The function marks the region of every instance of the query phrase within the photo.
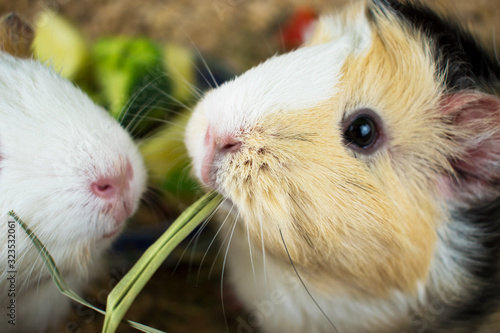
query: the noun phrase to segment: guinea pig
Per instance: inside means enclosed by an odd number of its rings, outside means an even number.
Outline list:
[[[185,137],[194,173],[204,186],[224,195],[230,215],[219,224],[225,246],[228,276],[238,298],[247,307],[248,317],[238,319],[240,332],[337,332],[345,333],[460,332],[500,332],[500,70],[498,60],[468,32],[451,20],[414,1],[373,0],[356,2],[337,14],[323,16],[315,24],[314,32],[303,46],[289,53],[275,56],[206,94],[194,108]]]
[[[95,270],[100,257],[123,228],[126,220],[137,208],[146,183],[146,174],[143,161],[131,137],[106,111],[92,102],[88,96],[53,70],[32,59],[22,59],[0,52],[0,211],[2,215],[0,226],[0,258],[2,270],[0,274],[0,303],[2,307],[1,332],[42,332],[60,322],[68,312],[70,300],[59,292],[41,258],[24,231],[7,215],[11,209],[28,225],[49,251],[69,287],[77,292],[81,291]]]

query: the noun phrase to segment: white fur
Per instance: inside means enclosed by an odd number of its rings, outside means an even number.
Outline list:
[[[113,173],[126,158],[130,161],[134,173],[129,192],[121,194],[133,203],[134,212],[145,187],[146,176],[142,160],[131,138],[107,112],[93,103],[88,97],[71,83],[36,61],[16,59],[6,54],[0,54],[0,235],[0,261],[3,268],[7,261],[7,213],[12,209],[27,223],[49,250],[63,274],[74,282],[72,287],[79,289],[87,279],[89,266],[110,243],[112,239],[102,237],[117,227],[116,221],[106,210],[105,203],[90,192],[90,184],[99,178]],[[55,289],[41,260],[22,230],[18,228],[16,232],[17,268],[16,295],[21,303],[17,308],[16,327],[18,331],[40,332],[48,325],[61,319],[67,311],[67,300]],[[0,271],[0,303],[3,309],[8,300],[7,293],[6,270]],[[6,323],[6,317],[2,316],[0,332],[13,328]]]

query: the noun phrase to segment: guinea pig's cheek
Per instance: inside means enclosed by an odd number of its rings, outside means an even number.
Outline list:
[[[393,197],[386,196],[383,191],[379,191],[374,180],[357,161],[332,152],[314,150],[314,144],[302,141],[291,146],[292,152],[304,149],[303,159],[290,158],[286,146],[279,149],[266,147],[267,153],[241,154],[221,183],[236,206],[253,244],[265,244],[265,253],[289,263],[290,257],[296,266],[315,273],[307,278],[320,288],[326,290],[344,283],[382,295],[393,289],[413,291],[419,280],[425,278],[430,252],[425,243],[432,243],[433,235],[419,229],[420,221],[414,217],[410,220],[415,227],[407,227],[403,222],[408,219],[401,215]],[[409,207],[416,202],[409,199]]]
[[[193,162],[193,169],[192,171],[196,177],[202,181],[201,169],[203,161],[206,155],[205,141],[208,125],[208,121],[206,120],[206,116],[199,107],[193,112],[193,113],[186,127],[185,136],[184,140],[189,154]]]

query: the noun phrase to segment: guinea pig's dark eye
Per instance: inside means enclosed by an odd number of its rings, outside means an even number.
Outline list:
[[[376,132],[377,130],[374,121],[370,117],[366,116],[359,116],[351,122],[347,129],[345,133],[345,137],[349,142],[351,144],[355,144],[362,148],[366,148],[372,145],[376,137]]]
[[[345,122],[343,135],[347,146],[350,148],[363,153],[371,153],[376,146],[376,144],[380,137],[380,133],[379,120],[372,110],[364,109],[357,112]]]

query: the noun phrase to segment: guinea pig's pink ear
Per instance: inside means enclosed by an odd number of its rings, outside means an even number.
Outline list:
[[[15,13],[10,13],[0,18],[0,49],[17,57],[26,58],[32,57],[31,45],[34,38],[34,30],[28,22]]]
[[[447,179],[447,194],[454,199],[477,199],[487,197],[492,194],[500,192],[500,98],[480,92],[459,92],[446,95],[442,101],[442,110],[449,118],[455,131],[450,135],[458,146],[458,153],[450,159],[450,163],[456,173]]]

